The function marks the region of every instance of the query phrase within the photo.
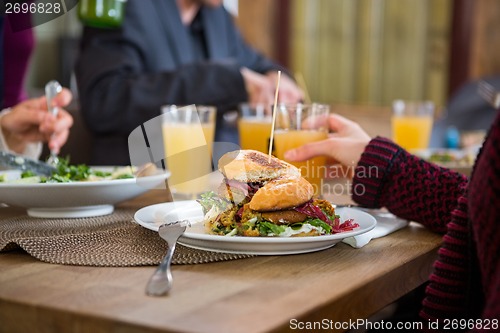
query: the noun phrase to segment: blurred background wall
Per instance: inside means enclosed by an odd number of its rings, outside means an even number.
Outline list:
[[[450,32],[451,0],[359,0],[355,1],[335,0],[323,0],[317,1],[295,0],[292,4],[291,13],[292,17],[291,38],[291,65],[297,71],[303,73],[313,99],[327,102],[387,104],[396,98],[413,99],[430,99],[440,103],[444,101],[448,68],[448,43]]]
[[[78,40],[81,33],[82,27],[77,17],[77,10],[74,8],[63,15],[53,20],[35,27],[36,46],[31,59],[27,82],[28,89],[32,94],[36,94],[44,87],[45,83],[53,79],[57,79],[66,86],[70,86],[73,65],[78,49]],[[38,22],[35,16],[34,22]],[[77,89],[74,85],[73,90]]]
[[[444,104],[452,92],[465,81],[486,75],[500,74],[500,1],[494,0],[228,0],[228,6],[237,13],[236,20],[247,40],[264,53],[286,65],[304,81],[312,100],[327,103],[389,105],[394,98],[419,99],[430,99],[439,105]],[[36,28],[37,47],[32,60],[27,85],[30,90],[37,91],[49,80],[56,78],[66,85],[76,89],[71,79],[72,65],[78,49],[78,38],[82,29],[74,8],[66,14]]]
[[[500,75],[500,1],[495,0],[240,0],[238,21],[247,39],[303,77],[312,99],[318,102],[387,105],[396,98],[433,100],[437,105],[443,105],[454,91],[466,81],[489,75]]]

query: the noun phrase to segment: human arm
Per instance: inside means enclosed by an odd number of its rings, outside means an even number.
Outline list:
[[[388,139],[380,138],[371,139],[357,124],[343,117],[336,115],[331,115],[329,119],[330,128],[333,132],[327,140],[307,144],[285,155],[286,160],[305,160],[320,155],[327,155],[347,167],[354,168],[355,175],[353,182],[353,200],[367,207],[379,207],[384,206],[397,216],[422,223],[434,231],[446,232],[446,223],[450,221],[450,215],[455,206],[467,183],[467,178],[458,173],[437,166],[424,161],[410,154]]]
[[[245,86],[248,96],[248,102],[251,104],[259,104],[272,105],[274,102],[278,76],[277,72],[269,72],[266,74],[260,74],[246,68],[242,68],[241,73],[245,82]],[[297,103],[302,101],[304,97],[304,93],[288,75],[282,74],[280,78],[278,98],[278,103]]]
[[[41,142],[48,142],[50,148],[58,152],[60,148],[66,141],[69,134],[69,130],[73,123],[72,116],[65,110],[60,107],[68,105],[72,98],[71,93],[68,89],[64,88],[62,92],[55,97],[52,104],[60,108],[57,118],[47,112],[47,103],[45,97],[29,99],[18,104],[9,109],[3,111],[0,118],[0,122],[2,149],[12,151],[19,154],[26,154],[36,158],[40,153],[40,147],[35,147],[32,145]]]
[[[77,72],[82,114],[89,128],[95,133],[108,135],[112,134],[126,136],[139,125],[159,115],[163,105],[172,104],[180,105],[195,104],[213,105],[219,108],[234,104],[246,98],[245,88],[237,64],[231,63],[220,64],[208,62],[183,65],[176,69],[166,70],[154,70],[142,61],[140,52],[132,47],[127,51],[129,55],[125,57],[123,53],[113,50],[106,50],[107,46],[96,46],[81,56]],[[99,63],[99,54],[103,55]]]
[[[355,171],[355,176],[353,182],[353,200],[367,207],[379,207],[384,206],[397,216],[422,223],[432,230],[443,233],[447,230],[446,225],[451,219],[451,213],[457,204],[458,199],[463,195],[468,183],[467,177],[451,170],[429,163],[409,153],[388,139],[378,137],[371,140],[363,153]]]
[[[260,74],[243,66],[240,70],[244,82],[247,95],[247,102],[250,104],[261,104],[272,105],[275,100],[276,88],[279,87],[279,92],[277,98],[278,103],[294,104],[303,102],[305,94],[292,78],[285,73],[281,73],[278,86],[278,72],[276,71],[267,72],[266,74]]]
[[[84,46],[77,64],[76,71],[83,115],[92,132],[103,134],[116,134],[126,136],[139,125],[159,115],[161,106],[168,104],[184,105],[189,104],[199,104],[212,105],[222,108],[238,103],[247,97],[239,65],[235,60],[212,60],[181,64],[177,62],[175,52],[169,49],[167,54],[167,45],[158,44],[147,32],[150,28],[134,29],[125,27],[123,31],[91,29],[86,28],[83,41]],[[147,36],[142,40],[143,33]]]

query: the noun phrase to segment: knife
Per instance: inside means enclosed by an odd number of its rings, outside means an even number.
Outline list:
[[[0,151],[0,165],[24,171],[31,171],[39,175],[50,176],[56,171],[55,167],[48,164],[40,161],[27,158],[23,156],[3,151]]]

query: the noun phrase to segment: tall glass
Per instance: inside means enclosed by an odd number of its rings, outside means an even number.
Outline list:
[[[253,149],[264,153],[268,153],[272,126],[271,105],[243,103],[239,105],[239,112],[238,127],[240,143],[240,147],[243,149]]]
[[[393,103],[393,113],[391,121],[392,127],[393,140],[398,144],[407,150],[424,149],[428,148],[433,124],[434,104],[429,101],[411,101],[395,100]]]
[[[162,112],[163,121],[162,126],[166,160],[168,169],[171,173],[169,180],[169,185],[173,196],[177,199],[192,199],[209,188],[209,175],[212,171],[211,156],[215,130],[216,108],[212,106],[198,106],[192,105],[181,107],[172,105],[162,107]]]
[[[276,114],[276,119],[274,137],[274,152],[277,157],[286,161],[283,154],[288,150],[301,146],[307,143],[323,140],[328,137],[328,117],[330,110],[329,105],[321,104],[309,104],[311,105],[297,104],[292,105],[286,104],[281,104],[277,107]],[[321,195],[321,191],[326,168],[325,163],[327,158],[323,157],[318,157],[302,162],[289,162],[301,170],[302,176],[308,180],[314,187],[316,195]]]

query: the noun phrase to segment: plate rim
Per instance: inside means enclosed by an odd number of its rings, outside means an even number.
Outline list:
[[[163,172],[158,174],[149,176],[120,179],[95,180],[91,181],[80,181],[68,182],[40,183],[26,183],[4,182],[0,182],[0,189],[17,188],[30,188],[34,187],[38,188],[63,187],[84,187],[97,186],[95,187],[114,185],[123,185],[131,183],[136,182],[140,179],[148,181],[150,180],[152,181],[156,180],[167,179],[171,176],[171,172],[168,170],[163,170]],[[18,171],[16,170],[2,170],[0,173],[4,172],[13,171]]]
[[[372,215],[360,209],[353,207],[339,207],[338,210],[343,211],[353,210],[365,216],[370,220],[368,225],[363,229],[328,235],[315,236],[295,237],[227,237],[216,235],[193,233],[186,232],[180,237],[178,242],[183,245],[190,247],[209,251],[229,253],[236,253],[266,255],[267,254],[274,255],[300,253],[318,251],[320,247],[324,249],[332,246],[346,238],[362,234],[368,232],[377,226],[376,218]],[[314,243],[322,245],[309,250],[287,251],[281,251],[278,249],[275,251],[257,252],[242,250],[233,251],[233,250],[216,249],[202,246],[194,246],[189,244],[189,240],[193,240],[197,242],[212,242],[233,244],[272,245],[283,246],[297,244]],[[147,229],[158,232],[158,228],[154,221],[147,222],[143,221],[139,216],[147,210],[152,210],[161,206],[176,204],[191,204],[197,202],[193,200],[179,201],[160,203],[143,207],[134,213],[134,221],[138,224]]]
[[[153,188],[160,186],[169,178],[172,173],[168,170],[159,169],[159,173],[149,176],[120,179],[114,179],[61,183],[18,183],[12,182],[0,183],[0,202],[13,207],[19,207],[25,209],[28,215],[43,218],[74,218],[100,216],[112,213],[117,204],[134,198]],[[10,172],[19,174],[19,170],[1,170],[4,174]],[[104,166],[94,168],[98,170],[110,170]]]

